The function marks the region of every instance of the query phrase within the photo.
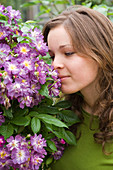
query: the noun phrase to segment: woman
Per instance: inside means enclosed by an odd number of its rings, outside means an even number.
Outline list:
[[[75,112],[79,116],[81,120],[81,124],[75,125],[78,127],[73,127],[72,129],[77,137],[77,146],[71,146],[67,147],[62,158],[52,165],[52,170],[109,170],[113,169],[113,102],[113,25],[109,19],[100,13],[92,9],[87,8],[82,6],[78,6],[74,6],[69,8],[63,12],[58,16],[48,22],[45,26],[43,30],[44,39],[47,43],[49,48],[49,53],[53,61],[52,63],[54,67],[58,71],[62,86],[61,87],[62,92],[66,95],[68,99],[72,101],[72,108]]]

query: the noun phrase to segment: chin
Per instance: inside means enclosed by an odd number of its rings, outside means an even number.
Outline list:
[[[72,94],[77,92],[75,89],[75,91],[68,89],[61,88],[62,93],[67,94]]]

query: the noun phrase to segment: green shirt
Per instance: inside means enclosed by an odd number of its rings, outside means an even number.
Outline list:
[[[75,146],[71,146],[67,147],[61,159],[57,160],[52,166],[52,170],[113,170],[113,154],[112,154],[108,156],[103,153],[101,144],[97,144],[94,140],[93,134],[97,131],[98,123],[98,117],[95,116],[94,119],[92,128],[95,130],[90,130],[89,125],[90,120],[90,116],[88,113],[84,113],[84,123],[80,125],[79,130],[80,132],[81,130],[81,136],[79,140],[77,141],[77,145]],[[113,151],[113,144],[110,144],[106,146],[106,151]]]

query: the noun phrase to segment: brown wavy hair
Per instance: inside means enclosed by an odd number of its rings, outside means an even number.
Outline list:
[[[113,25],[112,23],[107,17],[100,13],[92,9],[83,6],[77,5],[70,7],[64,11],[59,15],[46,23],[43,29],[44,41],[47,42],[47,40],[48,34],[51,29],[56,27],[62,24],[69,34],[72,40],[73,46],[78,55],[85,55],[91,57],[95,60],[96,60],[99,65],[100,70],[99,68],[98,79],[99,83],[100,95],[93,108],[93,114],[95,114],[99,116],[99,132],[94,134],[94,137],[95,141],[102,144],[103,152],[105,153],[104,147],[107,142],[113,141]],[[80,113],[81,111],[81,106],[83,105],[84,101],[82,96],[77,93],[73,94],[71,94],[67,96],[68,99],[72,101],[72,108],[76,111]]]

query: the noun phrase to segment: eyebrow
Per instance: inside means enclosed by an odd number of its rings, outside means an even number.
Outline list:
[[[72,48],[72,45],[70,44],[66,44],[62,45],[59,47],[60,49],[66,47],[67,46],[71,46]]]
[[[58,48],[61,49],[65,47],[68,46],[74,47],[73,46],[69,44],[66,44],[62,45]],[[53,51],[49,49],[48,52],[52,52]]]

